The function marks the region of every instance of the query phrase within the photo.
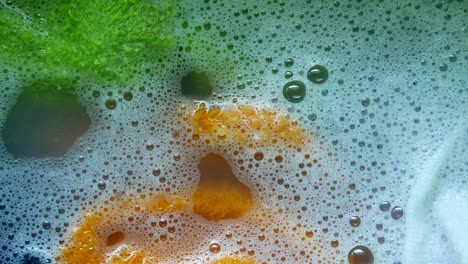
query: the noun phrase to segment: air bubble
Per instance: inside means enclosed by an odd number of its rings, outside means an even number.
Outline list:
[[[444,63],[439,66],[440,71],[444,72],[448,70],[448,65]]]
[[[111,98],[107,100],[106,99],[105,106],[107,109],[112,110],[116,108],[117,104],[116,100],[115,100]]]
[[[221,248],[221,246],[217,243],[211,243],[209,247],[210,252],[215,253],[216,253],[220,252]]]
[[[102,182],[99,182],[97,186],[99,190],[105,190],[106,188],[106,183]]]
[[[285,78],[288,79],[292,78],[294,76],[293,72],[290,71],[286,71],[284,75]]]
[[[453,54],[449,56],[449,61],[452,62],[456,62],[457,60],[457,56]]]
[[[290,58],[289,58],[285,60],[284,63],[285,67],[289,67],[293,66],[294,62],[294,60]]]
[[[369,106],[370,104],[370,99],[368,98],[363,98],[361,101],[361,105],[365,107]]]
[[[397,220],[403,216],[404,212],[402,208],[398,206],[396,206],[392,209],[391,213],[391,217],[396,220]]]
[[[291,81],[285,84],[283,88],[283,94],[286,99],[291,102],[296,103],[300,102],[305,98],[306,92],[306,87],[304,83],[300,81],[296,80],[295,81]]]
[[[361,224],[361,220],[358,216],[354,216],[350,218],[349,222],[351,226],[356,227],[360,225]]]
[[[129,92],[125,92],[123,96],[125,100],[129,101],[133,99],[133,93],[128,91]]]
[[[47,221],[43,221],[42,226],[45,230],[49,230],[51,227],[51,223],[50,222],[46,220]]]
[[[309,70],[307,74],[307,78],[312,82],[317,84],[321,84],[325,83],[328,79],[329,75],[328,71],[324,66],[320,65],[313,65]]]
[[[348,260],[349,264],[372,264],[374,263],[374,259],[373,255],[371,251],[368,247],[360,245],[351,249],[349,253],[348,254]]]

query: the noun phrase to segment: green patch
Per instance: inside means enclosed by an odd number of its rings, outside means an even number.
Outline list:
[[[169,25],[175,13],[175,0],[152,1],[148,0],[99,0],[95,1],[75,0],[47,0],[43,2],[28,0],[17,2],[9,1],[5,4],[0,4],[0,60],[16,68],[28,68],[32,69],[31,75],[37,78],[53,80],[60,79],[72,80],[79,78],[94,78],[106,81],[126,81],[131,79],[134,74],[143,71],[145,62],[162,55],[164,48],[171,46],[172,38],[169,33]]]

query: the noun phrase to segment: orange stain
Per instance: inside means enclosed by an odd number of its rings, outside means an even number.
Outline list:
[[[142,264],[154,257],[146,257],[144,251],[140,250],[133,250],[127,247],[119,247],[115,249],[125,238],[124,232],[115,232],[105,238],[102,231],[107,225],[120,218],[121,214],[127,212],[137,212],[141,215],[158,215],[167,212],[171,212],[183,209],[185,205],[178,197],[169,198],[161,195],[153,195],[151,196],[142,196],[138,198],[119,199],[113,198],[106,202],[103,212],[96,211],[87,215],[81,225],[73,234],[67,242],[61,252],[60,256],[55,259],[60,263],[73,264],[100,264],[104,263],[117,264]]]
[[[213,107],[209,108],[202,102],[197,109],[193,110],[187,115],[186,119],[193,128],[194,133],[192,138],[204,137],[209,140],[211,144],[230,143],[247,143],[256,144],[259,146],[267,146],[274,145],[280,142],[290,144],[294,147],[301,147],[311,142],[311,136],[287,115],[282,114],[274,110],[252,106],[244,105],[236,107],[228,107],[224,108],[218,107]]]
[[[62,250],[61,255],[57,260],[68,264],[81,264],[85,263],[94,264],[98,264],[103,263],[105,256],[103,249],[104,246],[98,237],[97,233],[97,229],[103,218],[94,213],[93,215],[87,216],[84,222],[79,229],[74,232],[70,240],[67,244],[67,247]]]
[[[252,206],[252,198],[249,191],[233,186],[224,185],[222,186],[199,187],[193,197],[194,201],[194,206],[193,208],[194,212],[210,220],[233,219],[238,218],[245,214]]]
[[[189,217],[193,213],[179,197],[167,197],[159,194],[127,198],[112,198],[101,207],[86,215],[64,245],[56,261],[63,264],[137,264],[156,263],[168,261],[172,262],[177,255],[191,253],[180,249],[194,246],[198,249],[206,243],[207,238],[197,233],[197,229],[189,229],[176,232],[177,237],[169,238],[165,233],[155,236],[153,233],[158,223],[153,221],[159,219],[166,219],[174,214],[189,216],[183,219],[181,223],[196,227],[205,220]],[[245,205],[248,197],[239,197],[243,195],[232,191],[226,195],[236,202],[235,211],[226,211],[225,207],[233,209],[232,205],[225,205],[226,201],[213,199],[220,194],[215,194],[205,201],[203,205],[209,208],[214,206],[220,210],[211,208],[207,210],[217,212],[220,219],[227,216],[237,217],[251,207]],[[273,228],[278,224],[286,226],[277,230],[287,236],[292,233],[287,228],[289,221],[285,220],[285,216],[281,214],[279,222],[277,216],[265,212],[254,216],[254,222],[250,217],[247,225],[258,223],[269,228]],[[253,264],[257,263],[250,257],[225,257],[208,263],[221,264]],[[293,227],[294,232],[303,237],[304,231]],[[212,189],[207,192],[225,192],[222,188],[218,190]],[[149,225],[148,219],[150,219],[152,228],[145,229]],[[130,221],[128,216],[135,216],[134,220]],[[165,222],[163,230],[169,230]],[[204,196],[206,190],[201,190]],[[258,210],[263,211],[259,206]],[[159,238],[159,242],[154,241]]]

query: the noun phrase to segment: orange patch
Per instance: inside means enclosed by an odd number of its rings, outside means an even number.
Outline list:
[[[194,133],[192,138],[204,137],[209,140],[211,144],[220,144],[221,142],[234,143],[244,143],[255,144],[258,146],[265,146],[274,145],[280,142],[285,143],[293,147],[301,147],[307,144],[311,141],[310,135],[303,129],[298,126],[297,122],[291,120],[289,116],[285,115],[273,110],[244,105],[236,107],[231,107],[223,108],[217,107],[207,108],[203,102],[198,108],[190,112],[185,120],[191,124]]]
[[[228,162],[222,157],[216,154],[210,153],[201,159],[199,164],[200,178],[200,182],[197,190],[193,196],[193,211],[207,219],[212,220],[216,220],[238,218],[245,214],[252,206],[253,200],[250,189],[236,178]]]
[[[70,264],[81,264],[85,263],[94,264],[98,264],[103,263],[105,256],[103,249],[104,245],[99,241],[96,231],[97,226],[98,228],[98,223],[102,222],[102,218],[96,214],[95,215],[87,216],[82,226],[76,231],[74,233],[70,240],[67,244],[68,246],[62,250],[62,256],[57,260]]]
[[[146,257],[144,251],[140,250],[135,250],[125,247],[114,248],[126,238],[123,232],[116,232],[104,238],[101,229],[116,220],[122,212],[137,212],[142,215],[157,215],[166,212],[170,212],[182,209],[185,206],[178,197],[170,199],[161,195],[153,196],[140,196],[137,200],[136,198],[123,200],[112,198],[105,204],[104,213],[94,212],[86,216],[82,224],[73,234],[62,250],[60,256],[55,259],[61,263],[74,264],[100,264],[104,263],[117,264],[140,264],[152,258]]]
[[[252,198],[249,191],[234,186],[224,185],[222,186],[199,187],[193,197],[194,201],[193,211],[207,219],[211,220],[232,219],[238,218],[245,214],[252,206]]]

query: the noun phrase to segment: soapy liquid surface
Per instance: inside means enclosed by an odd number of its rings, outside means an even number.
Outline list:
[[[0,45],[0,129],[0,263],[307,263],[467,263],[465,250],[467,185],[468,96],[466,71],[468,59],[466,0],[429,3],[425,1],[234,1],[117,1],[111,5],[102,0],[91,6],[80,0],[76,4],[45,1],[38,3],[7,1],[0,3],[0,36],[7,41]]]

